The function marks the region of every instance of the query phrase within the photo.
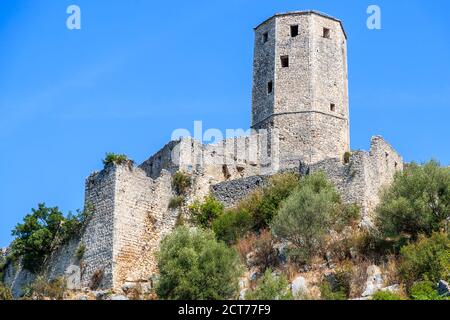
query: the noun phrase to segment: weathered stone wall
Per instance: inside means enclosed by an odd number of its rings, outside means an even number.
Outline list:
[[[281,167],[287,168],[297,165],[298,159],[311,164],[329,158],[341,158],[350,148],[348,100],[347,52],[346,35],[339,20],[314,12],[308,11],[276,15],[259,26],[255,30],[255,39],[253,117],[252,128],[257,129],[276,129],[280,131],[280,145]],[[270,28],[271,33],[275,24],[275,38],[265,43],[260,41],[262,36]],[[264,90],[271,79],[274,84],[273,94],[269,94]],[[291,37],[291,26],[299,26],[299,35]],[[289,67],[282,67],[281,57],[289,57]],[[324,27],[330,31],[330,38],[324,37]],[[270,69],[274,63],[274,70]],[[273,95],[273,99],[268,99]]]
[[[214,197],[225,205],[225,207],[229,208],[234,206],[240,201],[246,197],[252,192],[256,189],[264,186],[267,182],[270,176],[252,176],[250,177],[244,178],[236,180],[219,183],[215,185],[211,186],[211,192]]]
[[[20,260],[9,264],[5,271],[3,280],[6,286],[10,286],[13,297],[20,297],[23,293],[23,289],[30,284],[36,279],[36,275],[23,268],[23,265]]]
[[[132,282],[147,281],[152,273],[156,272],[156,262],[154,257],[160,241],[175,225],[178,213],[168,209],[170,199],[173,194],[171,184],[171,176],[169,172],[163,170],[160,177],[154,180],[147,176],[145,171],[139,168],[130,168],[122,166],[117,169],[116,193],[114,219],[114,288],[120,288],[124,282]]]
[[[82,285],[88,288],[94,273],[104,271],[102,286],[106,288],[113,286],[113,250],[114,228],[114,216],[116,189],[116,165],[109,165],[106,169],[98,173],[92,174],[86,181],[85,203],[94,208],[94,213],[89,222],[82,237],[82,243],[86,248],[83,260],[84,264],[82,275]]]

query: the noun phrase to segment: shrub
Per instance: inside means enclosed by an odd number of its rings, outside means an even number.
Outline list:
[[[225,242],[228,244],[234,244],[239,239],[246,235],[252,228],[253,224],[252,216],[248,212],[244,210],[229,210],[220,215],[218,218],[213,221],[212,226],[214,232],[215,232],[217,239]]]
[[[83,258],[86,250],[86,246],[84,244],[80,244],[80,246],[78,248],[76,252],[76,256],[79,261],[81,261]]]
[[[276,250],[273,245],[274,244],[274,240],[270,231],[264,229],[256,239],[255,238],[254,247],[255,255],[254,260],[255,264],[263,270],[267,269],[267,268],[275,266],[277,262],[277,254]]]
[[[197,200],[189,207],[190,213],[193,220],[196,224],[204,228],[208,228],[211,227],[213,221],[217,218],[222,215],[224,211],[224,207],[222,203],[216,200],[213,196],[209,195],[203,203]]]
[[[397,293],[395,293],[387,291],[379,291],[372,296],[371,300],[379,301],[382,300],[395,300],[393,301],[405,300],[403,296]]]
[[[263,271],[271,267],[275,267],[278,261],[277,251],[274,247],[274,240],[270,231],[266,230],[262,230],[258,235],[253,233],[246,236],[246,237],[239,240],[236,245],[237,250],[242,260],[248,264],[248,266],[257,266]],[[248,259],[248,255],[252,253],[251,259]]]
[[[427,281],[422,281],[414,283],[410,289],[410,297],[414,300],[442,300],[443,298],[438,294],[437,287],[433,282]]]
[[[11,300],[13,300],[13,297],[10,288],[5,285],[1,282],[0,283],[0,301]]]
[[[237,208],[247,210],[252,215],[255,225],[255,229],[258,230],[268,226],[279,209],[282,203],[299,184],[299,175],[292,173],[286,173],[280,174],[271,177],[266,187],[261,190],[257,190],[248,198],[239,204]]]
[[[291,242],[294,246],[290,254],[301,262],[308,262],[314,254],[320,253],[324,246],[324,237],[332,227],[341,228],[343,221],[347,221],[346,217],[342,217],[345,207],[341,202],[340,197],[334,187],[327,179],[323,173],[317,173],[303,179],[298,187],[284,203],[279,212],[272,222],[271,227],[275,235]]]
[[[377,209],[377,219],[376,223],[381,233],[384,237],[398,238],[402,236],[412,237],[414,241],[421,233],[430,236],[434,232],[440,231],[444,226],[445,221],[450,217],[450,168],[446,168],[440,167],[439,163],[432,161],[422,166],[414,164],[407,166],[404,171],[396,174],[394,181],[390,188],[383,195],[380,204]]]
[[[186,199],[182,196],[177,196],[172,198],[171,198],[169,202],[168,208],[171,209],[175,209],[180,208],[183,204],[185,200]]]
[[[192,182],[191,181],[191,177],[184,173],[180,171],[179,171],[173,175],[172,180],[172,186],[175,191],[178,195],[185,195],[188,190],[191,186]]]
[[[126,155],[123,154],[107,153],[104,160],[103,161],[104,167],[105,167],[111,164],[121,165],[124,164],[133,164],[133,161],[129,159]]]
[[[24,268],[32,272],[37,272],[50,253],[57,247],[80,232],[88,216],[88,210],[81,212],[79,210],[77,215],[70,214],[66,217],[61,213],[57,207],[51,208],[45,206],[45,204],[39,204],[37,209],[32,209],[32,213],[25,217],[22,224],[18,224],[11,234],[16,237],[11,246],[13,256],[17,257],[22,256],[23,260]]]
[[[260,280],[258,286],[254,290],[247,293],[245,297],[248,300],[293,300],[293,296],[290,290],[289,283],[287,279],[284,275],[274,275],[271,270],[268,269]]]
[[[351,153],[347,151],[347,152],[344,153],[344,164],[346,164],[350,163]]]
[[[100,287],[104,277],[104,270],[102,269],[97,269],[92,275],[91,277],[89,286],[91,290],[96,290]]]
[[[66,289],[67,289],[66,282],[62,277],[51,281],[47,281],[43,276],[38,276],[28,289],[27,295],[37,300],[51,299],[52,300],[63,300]]]
[[[332,301],[339,300],[347,300],[347,296],[346,296],[345,292],[337,290],[333,290],[332,286],[328,281],[324,281],[319,285],[322,300],[334,300]]]
[[[445,280],[450,279],[450,240],[448,236],[442,233],[435,233],[429,238],[421,237],[417,242],[404,247],[401,250],[400,275],[405,282],[407,289],[410,289],[414,282],[421,281],[429,281],[436,283],[443,278]]]
[[[228,248],[224,243],[216,241],[213,231],[198,229],[189,229],[185,227],[179,227],[162,241],[157,258],[160,277],[156,287],[156,291],[160,299],[181,300],[219,300],[236,298],[238,287],[238,279],[242,271],[237,254],[232,248]]]

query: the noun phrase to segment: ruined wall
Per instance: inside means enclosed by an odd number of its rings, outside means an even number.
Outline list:
[[[138,167],[130,168],[121,166],[117,170],[116,193],[114,219],[114,288],[119,288],[125,282],[132,282],[147,281],[152,273],[156,272],[156,263],[154,256],[160,241],[175,225],[177,218],[177,213],[168,209],[169,201],[173,194],[171,186],[171,176],[169,172],[163,171],[158,179],[154,180],[147,176],[146,172]]]
[[[230,208],[236,205],[240,201],[249,195],[253,191],[258,188],[264,187],[268,180],[270,176],[253,176],[236,180],[219,183],[215,185],[211,186],[211,192],[214,197],[225,205],[226,208]]]
[[[89,286],[94,273],[104,271],[102,286],[106,288],[113,286],[113,261],[114,215],[116,188],[116,165],[109,165],[106,169],[94,174],[87,178],[86,182],[85,201],[86,205],[93,206],[94,212],[88,223],[82,238],[81,242],[86,248],[83,260],[84,264],[82,272],[82,284],[85,288]]]
[[[372,138],[370,151],[356,151],[352,153],[348,164],[344,164],[341,160],[335,159],[327,159],[312,165],[309,167],[311,172],[324,171],[336,186],[345,202],[359,204],[362,210],[362,224],[366,226],[370,226],[373,219],[373,211],[380,201],[380,196],[383,189],[391,184],[396,172],[403,170],[403,158],[381,137],[377,136]]]

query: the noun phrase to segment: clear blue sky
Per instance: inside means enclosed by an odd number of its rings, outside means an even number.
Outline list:
[[[9,0],[0,2],[0,246],[6,246],[11,241],[10,230],[34,207],[40,202],[59,207],[65,212],[82,207],[85,177],[102,167],[101,160],[108,151],[127,154],[138,162],[143,161],[167,142],[175,128],[192,128],[194,120],[201,120],[207,128],[248,128],[250,121],[253,33],[252,28],[274,13],[292,10],[316,9],[342,19],[349,37],[349,69],[352,149],[368,149],[371,135],[381,134],[402,153],[407,161],[424,161],[434,157],[446,165],[450,165],[450,48],[448,19],[450,2],[446,0],[421,1],[403,0],[350,1],[232,0],[177,0],[159,1],[137,0]],[[366,28],[366,7],[374,3],[382,8],[382,31],[371,31]],[[82,31],[69,31],[66,27],[66,8],[72,4],[80,5],[82,12]]]

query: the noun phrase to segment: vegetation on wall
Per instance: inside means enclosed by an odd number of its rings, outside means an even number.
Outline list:
[[[192,184],[192,181],[190,176],[180,171],[178,171],[173,175],[172,180],[172,187],[179,196],[185,195]]]
[[[104,159],[103,158],[103,162],[105,169],[108,165],[112,164],[119,165],[128,164],[132,164],[134,163],[133,160],[129,159],[127,155],[123,154],[107,153]]]
[[[180,227],[162,241],[158,255],[158,267],[160,271],[160,276],[156,290],[159,298],[175,300],[219,300],[237,298],[238,278],[242,271],[236,251],[221,242],[217,242],[213,232],[196,228],[192,229]]]

